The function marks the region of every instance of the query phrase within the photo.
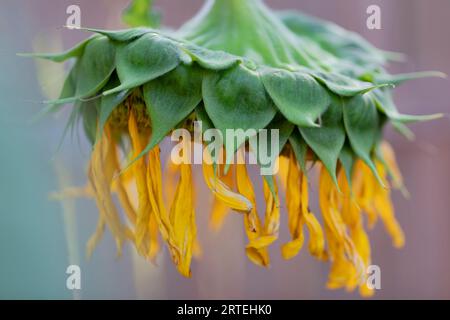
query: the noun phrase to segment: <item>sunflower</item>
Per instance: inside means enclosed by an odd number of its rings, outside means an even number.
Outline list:
[[[404,246],[404,234],[395,217],[390,195],[392,188],[405,190],[392,148],[382,137],[383,128],[389,123],[406,136],[411,136],[406,123],[435,119],[441,115],[422,116],[404,115],[397,111],[392,94],[395,86],[414,78],[442,75],[436,72],[391,75],[385,69],[385,64],[401,55],[376,49],[358,35],[330,23],[295,11],[273,12],[260,0],[209,0],[197,15],[176,31],[142,27],[116,31],[85,29],[94,35],[63,54],[37,54],[33,56],[60,62],[74,60],[58,100],[50,101],[42,113],[56,112],[66,105],[73,105],[68,127],[81,121],[93,148],[88,170],[88,185],[82,189],[66,189],[61,196],[92,196],[96,201],[99,213],[98,225],[87,246],[90,255],[107,227],[114,237],[119,254],[125,242],[131,242],[138,253],[149,260],[155,260],[163,245],[167,247],[175,266],[182,275],[191,277],[191,259],[200,251],[195,224],[195,195],[192,167],[189,163],[167,163],[163,171],[159,144],[177,128],[193,133],[195,122],[201,121],[204,129],[255,131],[258,138],[262,129],[276,129],[279,133],[277,155],[280,169],[278,173],[261,177],[266,208],[263,216],[256,206],[256,193],[245,162],[232,163],[233,155],[244,159],[251,149],[247,140],[234,147],[226,138],[221,155],[206,151],[202,168],[205,181],[214,196],[211,226],[218,229],[229,212],[234,211],[242,216],[248,240],[245,250],[250,261],[265,268],[270,265],[269,248],[278,240],[281,210],[285,203],[291,240],[281,245],[281,254],[286,259],[295,258],[305,244],[313,257],[330,263],[329,288],[360,289],[361,295],[370,296],[374,292],[366,283],[366,271],[371,262],[371,248],[365,225],[372,227],[380,219],[396,248]],[[127,12],[126,18],[139,24],[159,16],[148,13],[149,1],[135,1]],[[310,171],[313,167],[319,170],[319,196],[320,216],[309,208]],[[184,137],[182,156],[187,156],[195,141]],[[286,202],[280,202],[279,190],[285,190]],[[115,196],[121,205],[116,207]]]

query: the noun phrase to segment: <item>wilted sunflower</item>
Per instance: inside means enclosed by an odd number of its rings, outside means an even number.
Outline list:
[[[197,16],[176,31],[159,30],[141,27],[118,31],[92,30],[93,36],[65,53],[37,56],[59,62],[73,58],[74,62],[58,100],[50,102],[45,112],[56,112],[64,105],[73,103],[69,126],[81,120],[93,147],[88,173],[89,184],[81,193],[95,197],[100,215],[97,229],[87,245],[89,255],[100,239],[106,225],[114,237],[119,252],[126,241],[132,242],[140,255],[153,260],[161,249],[160,238],[167,245],[173,261],[181,274],[190,277],[192,257],[197,249],[192,169],[190,164],[168,164],[168,174],[162,175],[159,143],[176,128],[191,130],[193,121],[202,121],[204,128],[258,130],[265,128],[279,129],[279,145],[280,181],[286,191],[286,204],[291,241],[281,246],[281,253],[286,260],[296,257],[307,238],[310,255],[332,264],[327,287],[352,290],[358,287],[364,296],[372,293],[365,283],[366,269],[371,263],[371,250],[364,220],[371,228],[380,218],[396,247],[403,247],[404,235],[395,217],[390,197],[391,187],[402,189],[403,183],[392,149],[382,138],[382,129],[388,122],[405,135],[410,136],[406,123],[434,119],[440,115],[416,116],[399,114],[391,97],[394,87],[409,79],[425,76],[440,76],[439,72],[391,75],[384,69],[384,64],[400,55],[376,49],[359,36],[330,23],[296,12],[273,12],[260,0],[209,0]],[[215,198],[211,225],[218,227],[230,208],[242,215],[249,242],[246,248],[247,257],[258,266],[269,266],[268,248],[278,239],[280,214],[277,181],[273,175],[262,178],[266,203],[265,218],[257,212],[254,189],[245,164],[220,164],[215,156],[212,164],[203,163],[204,177]],[[309,209],[308,170],[313,166],[320,168],[319,199],[321,219]],[[149,1],[135,1],[127,13],[127,21],[148,21]],[[67,189],[64,196],[79,195],[81,190]],[[117,195],[122,211],[114,205],[113,194]],[[131,195],[133,187],[138,192],[136,202]],[[179,174],[176,190],[170,187]]]

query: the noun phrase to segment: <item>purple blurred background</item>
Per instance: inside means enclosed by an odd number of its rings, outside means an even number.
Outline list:
[[[121,261],[116,261],[113,241],[108,235],[95,253],[92,262],[86,262],[82,251],[79,255],[87,280],[81,294],[83,298],[160,298],[180,299],[215,298],[281,299],[358,298],[358,294],[325,290],[328,265],[315,261],[304,248],[298,257],[290,261],[281,260],[277,244],[271,251],[272,265],[269,270],[260,269],[247,261],[243,248],[246,242],[241,216],[231,214],[222,230],[217,235],[208,229],[208,206],[202,205],[209,202],[211,198],[200,196],[198,200],[198,221],[203,251],[202,259],[193,263],[193,279],[184,279],[178,275],[166,254],[160,260],[158,268],[132,258],[131,247],[127,249]],[[450,122],[447,118],[430,123],[411,125],[418,138],[410,143],[389,128],[385,137],[393,144],[411,196],[409,200],[403,198],[399,192],[393,196],[398,218],[405,232],[407,241],[404,249],[398,251],[392,247],[388,236],[380,225],[370,232],[374,263],[382,268],[382,288],[375,296],[381,299],[414,298],[450,298],[450,151]],[[334,0],[266,0],[267,5],[275,9],[297,9],[313,15],[333,21],[346,28],[358,32],[379,48],[406,53],[408,61],[390,66],[391,72],[406,72],[426,70],[437,70],[450,74],[450,0]],[[82,9],[82,26],[101,28],[120,28],[120,13],[127,4],[127,0],[18,0],[14,1],[0,0],[0,17],[10,17],[0,20],[0,36],[8,38],[7,34],[18,33],[21,38],[11,43],[10,52],[32,51],[31,43],[36,37],[55,32],[60,35],[66,49],[87,36],[84,32],[64,29],[67,5],[78,4]],[[426,79],[411,82],[397,89],[396,100],[401,111],[412,114],[450,112],[450,89],[448,80]],[[155,4],[163,13],[163,23],[177,28],[201,7],[203,0],[160,0]],[[84,211],[77,217],[79,249],[83,247],[94,227],[96,210],[93,204],[77,204],[77,210]],[[88,157],[70,149],[70,142],[62,151],[68,169],[79,184],[84,184],[83,167]],[[49,292],[44,283],[31,294],[27,289],[5,288],[0,282],[1,297],[71,297],[57,290]],[[382,30],[367,30],[366,25],[366,8],[373,3],[382,8]],[[55,126],[55,121],[48,121],[45,130],[50,130],[50,136],[55,137],[50,143],[56,148],[58,138],[62,131],[62,125]],[[34,81],[36,70],[28,61],[27,70],[22,73]],[[62,249],[52,255],[50,259],[60,259],[66,263],[66,255]],[[41,107],[29,103],[26,107],[31,115]],[[287,228],[283,225],[280,244],[287,239]],[[136,269],[141,270],[138,278],[129,275]],[[38,100],[43,98],[37,93],[30,98]],[[60,271],[53,271],[62,280],[64,276]],[[51,153],[44,164],[50,167]],[[23,63],[15,58],[11,63]],[[59,227],[64,228],[61,220]],[[200,195],[209,193],[200,191]]]

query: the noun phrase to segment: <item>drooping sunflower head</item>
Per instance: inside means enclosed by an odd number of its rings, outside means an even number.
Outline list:
[[[259,0],[210,0],[196,17],[174,32],[144,28],[116,31],[92,30],[93,36],[65,53],[37,56],[58,62],[73,59],[74,63],[67,77],[60,98],[50,102],[45,112],[55,112],[68,103],[73,105],[69,126],[81,120],[93,147],[88,173],[89,183],[82,194],[94,196],[99,212],[98,226],[88,245],[89,254],[98,242],[106,225],[113,235],[120,251],[124,242],[130,241],[140,255],[153,260],[164,242],[180,274],[191,276],[191,259],[201,249],[196,236],[195,211],[195,191],[192,180],[192,165],[186,161],[167,164],[163,175],[159,145],[162,140],[176,129],[182,129],[180,156],[190,160],[196,123],[201,122],[203,131],[216,128],[223,143],[218,149],[205,148],[202,167],[205,181],[215,197],[210,226],[218,229],[230,209],[242,215],[249,242],[245,249],[248,258],[257,265],[268,266],[270,262],[268,248],[278,240],[281,206],[286,208],[291,241],[281,245],[281,255],[287,259],[294,258],[306,243],[311,255],[331,264],[328,287],[354,289],[358,287],[364,296],[373,293],[366,283],[366,269],[371,263],[371,249],[365,225],[373,226],[379,220],[383,222],[396,248],[404,245],[404,235],[395,218],[390,198],[391,186],[402,189],[402,180],[391,148],[382,138],[383,127],[389,123],[404,134],[409,135],[405,123],[434,119],[440,115],[416,116],[399,114],[391,95],[395,86],[415,77],[441,75],[437,73],[420,73],[391,76],[383,67],[395,54],[376,49],[359,36],[330,23],[296,12],[273,12]],[[264,163],[264,153],[252,147],[251,140],[270,140],[262,129],[277,130],[277,140],[270,152],[279,158],[279,172],[262,176],[266,206],[264,216],[256,206],[256,195],[244,160],[247,153],[252,152],[260,166]],[[319,200],[321,218],[310,210],[308,188],[308,173],[312,166],[320,169]],[[227,130],[246,132],[245,139],[229,138]],[[278,186],[285,190],[286,200],[280,201]],[[113,195],[118,197],[120,208],[116,207]]]

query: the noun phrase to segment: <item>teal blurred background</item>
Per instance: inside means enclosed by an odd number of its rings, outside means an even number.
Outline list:
[[[358,298],[357,294],[325,290],[328,266],[315,261],[305,252],[292,261],[282,261],[276,247],[273,251],[273,267],[269,270],[259,269],[248,262],[243,251],[245,240],[241,219],[232,215],[219,235],[207,230],[207,207],[199,207],[199,228],[205,256],[193,268],[194,278],[187,280],[178,275],[164,254],[156,267],[135,257],[130,247],[126,247],[122,258],[116,259],[113,241],[108,232],[89,262],[84,255],[85,244],[96,225],[97,213],[94,201],[84,200],[61,203],[49,200],[49,194],[60,188],[61,182],[81,186],[86,183],[85,170],[89,155],[89,148],[84,136],[67,136],[58,152],[58,145],[68,116],[67,112],[32,122],[33,118],[43,106],[42,101],[54,93],[65,78],[60,69],[49,64],[37,65],[34,60],[17,57],[16,53],[48,48],[53,52],[66,48],[87,37],[85,32],[64,29],[67,7],[75,3],[82,8],[82,26],[105,28],[121,28],[120,15],[128,1],[121,0],[0,0],[0,280],[0,298],[5,299],[181,298],[266,298],[270,299],[323,298]],[[412,126],[418,138],[415,143],[407,142],[389,130],[387,136],[394,146],[412,198],[406,201],[398,193],[394,197],[397,213],[407,237],[407,247],[400,251],[394,250],[381,226],[371,232],[374,263],[382,267],[382,288],[376,298],[450,298],[450,253],[448,249],[450,241],[450,132],[448,118],[436,122]],[[372,0],[298,0],[268,1],[269,6],[280,9],[295,8],[336,22],[362,34],[380,48],[408,53],[408,62],[394,66],[391,71],[439,70],[450,74],[450,45],[449,38],[450,2],[446,0]],[[450,91],[448,80],[432,79],[416,81],[398,89],[397,100],[402,111],[412,113],[450,112]],[[203,0],[163,0],[155,3],[163,12],[167,24],[176,27],[195,13],[202,4]],[[365,10],[369,4],[378,4],[382,8],[383,30],[370,31],[365,28]],[[66,267],[71,264],[79,264],[82,271],[82,291],[73,292],[66,289]],[[198,203],[206,203],[210,198],[203,198]]]

